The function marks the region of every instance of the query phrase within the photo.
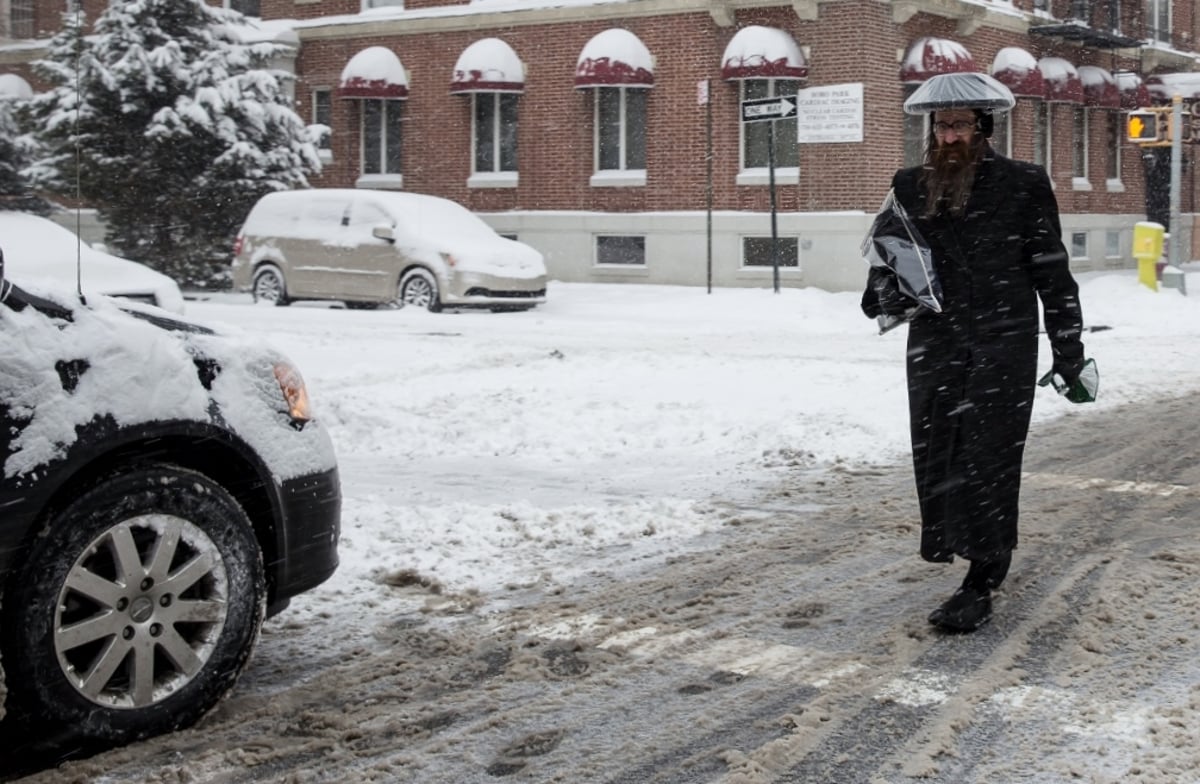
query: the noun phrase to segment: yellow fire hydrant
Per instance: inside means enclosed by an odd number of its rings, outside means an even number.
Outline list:
[[[1165,227],[1157,222],[1146,221],[1134,223],[1132,255],[1136,259],[1138,267],[1138,281],[1154,291],[1158,291],[1157,265],[1163,254]]]

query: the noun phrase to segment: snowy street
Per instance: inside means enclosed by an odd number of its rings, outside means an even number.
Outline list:
[[[188,304],[187,317],[261,335],[295,359],[338,450],[344,493],[342,565],[332,579],[268,622],[248,669],[228,700],[193,728],[13,779],[28,784],[59,782],[713,782],[1154,782],[1195,781],[1200,762],[1200,546],[1193,527],[1200,511],[1200,420],[1193,401],[1200,384],[1200,274],[1189,265],[1190,297],[1138,287],[1132,271],[1080,276],[1087,352],[1101,367],[1099,402],[1080,407],[1039,389],[1026,456],[1020,545],[990,624],[971,636],[935,632],[924,618],[959,583],[963,566],[924,564],[916,554],[919,525],[908,455],[902,329],[880,337],[852,294],[552,283],[547,304],[529,313],[354,311],[319,306],[257,307],[234,295]],[[26,753],[5,751],[0,767]]]

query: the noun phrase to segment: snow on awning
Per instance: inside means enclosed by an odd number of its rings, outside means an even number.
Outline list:
[[[575,88],[620,86],[649,88],[654,85],[653,60],[647,48],[637,36],[625,29],[611,28],[595,35],[584,47],[578,58],[574,80]]]
[[[464,50],[455,64],[450,89],[451,94],[478,92],[522,92],[524,88],[524,66],[512,48],[500,38],[486,38],[473,43]]]
[[[33,95],[33,91],[29,83],[23,78],[18,75],[5,73],[7,74],[0,74],[0,99],[30,99]]]
[[[1079,66],[1078,73],[1083,89],[1084,104],[1090,107],[1105,108],[1119,108],[1121,103],[1120,91],[1113,75],[1106,69],[1095,66]]]
[[[915,41],[910,47],[901,64],[900,81],[908,83],[923,82],[933,76],[941,74],[978,71],[970,52],[962,45],[954,41],[933,37],[923,37]]]
[[[790,34],[782,29],[753,25],[740,29],[729,42],[722,57],[721,75],[723,80],[764,79],[775,78],[800,80],[807,78],[808,66],[803,53]]]
[[[1136,109],[1151,106],[1151,95],[1140,75],[1135,72],[1116,72],[1114,76],[1120,92],[1121,108],[1126,109]]]
[[[1046,94],[1046,86],[1036,58],[1028,51],[1019,47],[1004,47],[996,54],[991,67],[991,75],[1010,89],[1015,97],[1025,97],[1044,98]]]
[[[1171,103],[1174,95],[1179,94],[1182,100],[1194,100],[1200,97],[1200,73],[1193,72],[1158,74],[1147,78],[1146,86],[1152,98],[1165,103]]]
[[[408,80],[403,66],[395,53],[383,46],[373,46],[362,50],[353,56],[342,71],[337,92],[339,98],[374,99],[406,99],[408,94]]]
[[[1068,102],[1081,103],[1083,99],[1083,89],[1077,69],[1068,61],[1062,58],[1054,57],[1044,57],[1037,62],[1046,84],[1046,100],[1052,102]]]

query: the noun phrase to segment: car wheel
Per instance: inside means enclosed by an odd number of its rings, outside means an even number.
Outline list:
[[[283,274],[276,266],[266,265],[256,271],[253,278],[252,291],[254,302],[272,303],[278,306],[285,306],[290,303]]]
[[[424,307],[433,312],[437,312],[442,309],[436,280],[432,274],[426,270],[417,268],[412,270],[403,276],[400,284],[399,301],[402,306],[409,306]]]
[[[232,687],[249,656],[264,618],[266,593],[261,553],[245,512],[226,490],[202,474],[176,467],[156,466],[108,478],[77,497],[51,519],[8,582],[2,609],[4,634],[0,641],[9,687],[9,713],[71,733],[80,739],[122,743],[191,725]]]

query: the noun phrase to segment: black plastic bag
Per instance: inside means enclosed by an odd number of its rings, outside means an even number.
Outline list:
[[[895,197],[894,191],[889,191],[864,240],[861,249],[863,257],[873,269],[868,279],[881,306],[877,319],[881,334],[911,319],[923,310],[940,314],[943,308],[942,289],[934,268],[931,251],[904,208]]]

